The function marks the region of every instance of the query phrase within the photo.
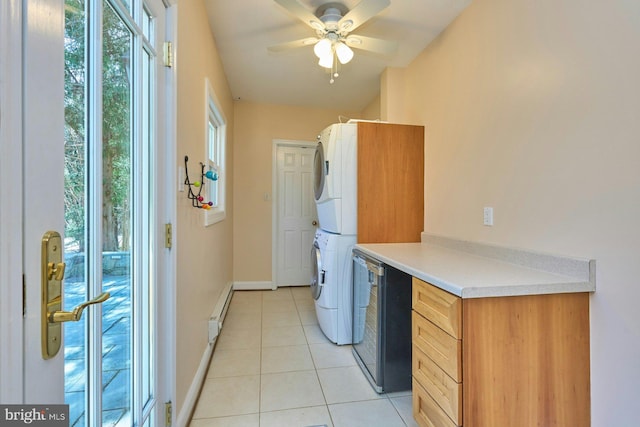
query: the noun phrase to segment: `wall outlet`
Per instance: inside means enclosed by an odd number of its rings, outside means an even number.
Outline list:
[[[493,208],[491,207],[484,207],[483,218],[483,225],[488,226],[493,226],[494,221],[493,214]]]

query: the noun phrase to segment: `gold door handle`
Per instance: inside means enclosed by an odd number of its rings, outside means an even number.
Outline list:
[[[58,353],[62,343],[62,322],[79,320],[85,308],[90,305],[104,302],[111,296],[106,292],[91,300],[79,305],[70,312],[62,311],[63,282],[65,271],[65,264],[63,259],[64,251],[63,241],[59,233],[52,231],[48,231],[43,235],[41,245],[42,250],[41,255],[41,350],[43,359],[50,359]]]
[[[313,220],[312,223],[313,226],[317,226],[318,224],[319,223],[315,220]]]
[[[97,297],[91,300],[85,302],[79,305],[69,312],[65,311],[57,311],[48,313],[49,322],[53,323],[57,323],[71,321],[79,321],[85,308],[91,305],[95,304],[102,303],[107,300],[110,296],[109,292],[104,292]]]

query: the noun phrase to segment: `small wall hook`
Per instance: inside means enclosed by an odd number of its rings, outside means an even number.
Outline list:
[[[214,181],[218,179],[216,174],[211,171],[205,172],[205,166],[201,161],[200,164],[201,169],[200,172],[200,180],[191,182],[189,177],[188,166],[188,156],[185,155],[184,161],[185,163],[185,179],[184,184],[188,186],[188,190],[187,197],[191,200],[193,208],[209,209],[213,206],[213,202],[205,202],[204,198],[201,194],[205,183],[204,180],[205,177]],[[197,189],[197,194],[194,189],[195,188]]]

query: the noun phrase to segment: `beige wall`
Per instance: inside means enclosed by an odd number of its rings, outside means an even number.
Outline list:
[[[381,97],[377,96],[361,113],[361,118],[365,120],[382,120],[381,111]]]
[[[234,262],[233,274],[235,282],[272,282],[272,157],[273,143],[274,139],[307,141],[314,142],[319,132],[327,126],[338,121],[340,115],[349,118],[357,117],[344,111],[277,105],[268,105],[243,102],[236,102],[235,107],[234,174],[234,212]],[[268,200],[265,200],[264,194],[268,194]]]
[[[407,105],[405,101],[405,74],[406,70],[403,68],[387,68],[383,73],[381,77],[380,88],[380,100],[381,98],[380,112],[382,120],[393,123],[405,123],[405,117],[407,117]],[[417,124],[415,123],[410,123],[406,122],[406,124]]]
[[[426,125],[425,231],[460,238],[597,260],[597,290],[591,299],[592,414],[594,426],[637,425],[637,399],[640,393],[640,211],[640,3],[628,1],[586,2],[575,0],[475,0],[449,28],[403,72],[403,82],[388,75],[389,81],[383,81],[382,111],[392,120]],[[495,211],[495,227],[482,226],[483,206],[492,206]],[[400,91],[384,95],[385,84]]]
[[[192,207],[186,192],[178,192],[177,209],[177,223],[175,229],[175,248],[177,255],[177,292],[176,405],[175,412],[179,413],[207,346],[208,328],[208,319],[224,286],[232,281],[233,179],[233,138],[234,120],[233,103],[226,80],[209,27],[204,1],[181,1],[178,7],[177,96],[178,121],[177,128],[177,167],[184,166],[184,155],[189,156],[189,171],[191,175],[199,171],[199,162],[205,160],[205,77],[209,80],[227,119],[227,215],[225,221],[204,228],[203,211]]]

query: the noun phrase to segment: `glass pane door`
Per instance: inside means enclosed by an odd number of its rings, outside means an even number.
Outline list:
[[[65,249],[67,264],[65,303],[67,309],[102,292],[109,292],[111,296],[93,316],[85,316],[82,321],[65,325],[65,397],[70,406],[70,426],[116,426],[151,425],[155,400],[155,290],[153,226],[154,152],[157,141],[155,96],[157,88],[155,74],[157,53],[154,39],[155,17],[149,6],[139,1],[101,0],[66,0],[65,51]]]

